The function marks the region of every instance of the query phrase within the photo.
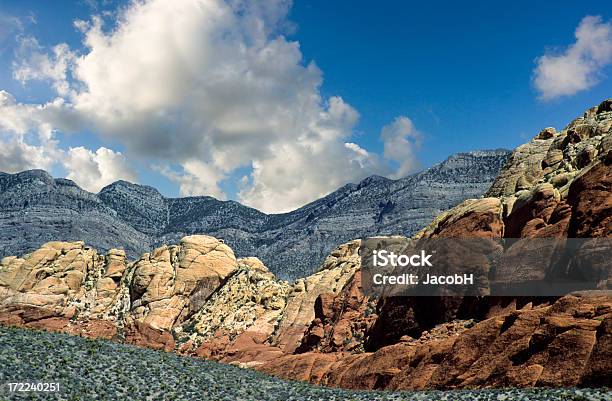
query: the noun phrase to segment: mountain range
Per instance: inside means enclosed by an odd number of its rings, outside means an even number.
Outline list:
[[[499,149],[495,150],[459,153],[428,169],[401,179],[394,180],[378,176],[371,176],[356,184],[348,184],[324,197],[291,212],[280,214],[267,214],[233,201],[221,201],[209,196],[166,198],[153,187],[118,181],[109,185],[96,194],[85,191],[71,180],[53,177],[43,170],[32,170],[14,174],[0,173],[0,257],[27,253],[50,241],[81,241],[101,251],[117,247],[124,248],[128,257],[133,259],[163,243],[176,243],[184,235],[205,234],[219,238],[232,247],[238,256],[257,256],[280,278],[291,280],[313,273],[329,252],[339,245],[351,239],[375,235],[412,235],[439,214],[466,199],[479,197],[488,189],[508,158],[510,151]]]
[[[0,326],[16,326],[111,340],[250,368],[285,379],[332,387],[366,390],[442,390],[521,387],[598,389],[608,400],[612,381],[612,271],[609,258],[612,228],[612,98],[584,112],[560,131],[548,127],[514,150],[483,197],[466,200],[438,215],[410,239],[478,238],[492,244],[505,239],[501,257],[471,259],[465,267],[497,283],[502,280],[526,291],[514,296],[460,296],[453,292],[438,296],[379,296],[366,290],[368,276],[361,263],[363,241],[355,239],[334,248],[315,273],[289,283],[279,279],[256,257],[239,257],[225,242],[207,235],[188,235],[176,243],[164,244],[131,262],[120,248],[101,253],[82,241],[50,241],[28,255],[0,258]],[[78,189],[66,180],[42,182],[46,175],[36,172],[41,178],[22,181],[4,175],[2,196],[20,191],[26,195],[19,205],[32,220],[32,199],[59,202]],[[479,155],[451,158],[437,167],[409,178],[403,192],[398,189],[388,195],[392,203],[396,194],[425,196],[414,182],[429,183],[429,202],[436,200],[434,181],[443,194],[445,171],[450,171],[448,188],[462,188],[452,166],[465,173],[471,160]],[[89,200],[115,213],[114,218],[143,235],[148,226],[136,224],[155,220],[151,191],[129,198],[150,202],[137,208],[139,215],[117,196],[114,208],[109,205],[107,189]],[[341,208],[353,197],[370,214],[381,185],[403,182],[372,178],[360,189],[351,187],[333,197]],[[75,343],[64,348],[59,365],[44,363],[47,371],[65,375],[80,349]],[[581,278],[580,292],[568,287],[552,296],[545,292],[551,283],[572,281]],[[569,252],[533,239],[555,239],[579,244]],[[5,352],[9,374],[24,364],[17,353]],[[161,198],[168,211],[167,222],[176,220],[176,200]],[[546,263],[515,263],[517,254],[537,255]],[[108,383],[108,374],[87,368],[95,375],[89,383]],[[139,369],[121,370],[121,378],[143,374]],[[497,399],[537,399],[529,395],[497,396]],[[38,345],[41,334],[34,331],[26,342]],[[58,185],[62,191],[43,192],[44,185]],[[401,204],[374,222],[384,223]],[[19,336],[19,332],[2,330],[0,337]],[[85,358],[90,362],[99,357],[92,349]],[[101,362],[107,364],[123,358],[118,354]],[[192,377],[202,377],[202,370],[193,370]],[[193,212],[184,207],[182,218]],[[433,392],[449,399],[455,395]],[[472,175],[483,168],[472,166]],[[8,343],[6,349],[15,349],[15,343]],[[400,393],[385,392],[398,399]],[[304,210],[305,220],[313,209]],[[275,399],[295,398],[284,394]],[[459,248],[469,256],[469,248]],[[31,193],[38,188],[38,199]]]

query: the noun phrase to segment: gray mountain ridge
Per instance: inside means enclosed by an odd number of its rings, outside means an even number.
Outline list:
[[[118,181],[109,185],[96,194],[83,190],[71,180],[53,177],[43,170],[32,170],[14,174],[0,173],[0,257],[27,253],[50,241],[69,241],[80,240],[101,251],[113,248],[124,248],[128,256],[133,259],[161,244],[175,243],[183,236],[193,234],[208,234],[224,240],[240,256],[257,256],[280,278],[291,280],[311,274],[335,247],[348,240],[376,235],[411,235],[427,224],[438,214],[469,198],[478,198],[488,189],[508,158],[510,151],[500,149],[459,153],[428,169],[398,180],[375,176],[368,177],[357,184],[348,184],[325,196],[291,212],[280,214],[267,214],[233,201],[221,201],[208,196],[177,198],[165,198],[153,187]]]

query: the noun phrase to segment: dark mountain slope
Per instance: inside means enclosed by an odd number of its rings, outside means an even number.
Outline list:
[[[35,170],[14,174],[0,173],[0,256],[20,254],[31,251],[47,241],[58,240],[82,240],[101,251],[112,247],[123,246],[130,257],[134,258],[158,244],[175,242],[184,235],[200,233],[222,238],[241,256],[258,256],[279,277],[291,279],[312,273],[328,253],[338,245],[350,239],[380,234],[410,235],[432,220],[434,216],[468,198],[478,197],[487,190],[507,159],[509,152],[504,150],[460,153],[425,171],[397,180],[376,176],[369,177],[357,184],[348,184],[328,195],[289,213],[268,215],[233,201],[220,201],[211,197],[164,198],[155,188],[118,181],[104,188],[96,195],[83,190],[70,180],[53,178],[45,171]]]

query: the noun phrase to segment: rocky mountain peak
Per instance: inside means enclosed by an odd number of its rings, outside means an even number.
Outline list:
[[[43,170],[29,170],[14,174],[1,173],[0,178],[0,187],[4,192],[12,188],[23,188],[30,185],[32,188],[39,187],[49,187],[54,185],[54,179],[50,174]]]
[[[151,195],[158,197],[162,197],[158,190],[150,186],[132,183],[124,180],[118,180],[102,188],[98,194],[99,195],[106,193],[120,192]]]
[[[121,246],[132,259],[160,244],[178,242],[182,236],[193,234],[209,234],[222,239],[236,251],[238,257],[257,255],[277,276],[292,280],[312,273],[335,247],[351,239],[380,234],[397,234],[410,235],[422,227],[438,213],[453,206],[469,197],[478,197],[489,187],[509,154],[506,150],[461,153],[425,171],[397,180],[376,176],[369,177],[356,184],[349,184],[292,212],[269,215],[232,201],[220,201],[211,197],[165,198],[153,187],[119,181],[105,187],[97,194],[92,194],[63,179],[54,180],[48,173],[40,170],[0,176],[0,252],[0,256],[28,252],[51,240],[83,240],[101,250]]]

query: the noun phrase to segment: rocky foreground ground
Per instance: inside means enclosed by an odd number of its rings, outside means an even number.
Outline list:
[[[505,389],[497,390],[402,392],[379,392],[351,391],[314,386],[301,382],[286,381],[234,366],[106,341],[89,339],[61,334],[12,328],[0,328],[0,399],[99,400],[225,400],[261,401],[266,400],[372,400],[537,400],[612,400],[612,392],[607,389]],[[8,391],[8,383],[21,381],[46,382],[60,382],[60,391],[55,393],[12,393]]]

